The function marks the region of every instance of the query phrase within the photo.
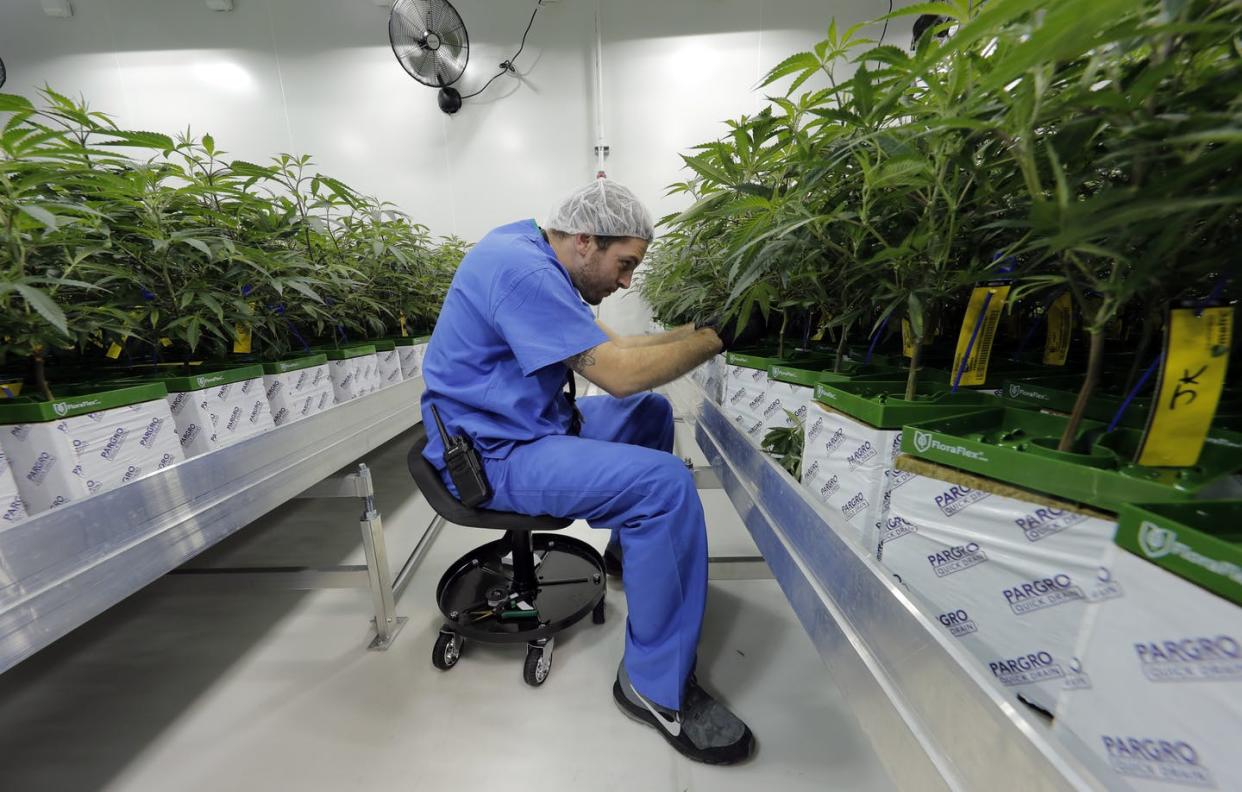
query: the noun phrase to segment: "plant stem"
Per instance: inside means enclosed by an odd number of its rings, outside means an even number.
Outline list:
[[[783,351],[789,314],[786,311],[782,313],[782,319],[778,343],[778,358],[784,358]]]
[[[44,357],[41,352],[34,354],[33,358],[34,366],[34,378],[36,387],[46,401],[53,401],[54,397],[46,378]]]
[[[921,361],[923,337],[920,335],[913,338],[914,344],[913,353],[910,362],[906,385],[905,398],[908,401],[912,401],[915,397],[917,389],[917,374]]]
[[[1080,390],[1068,423],[1058,445],[1058,451],[1065,452],[1071,451],[1088,404],[1098,381],[1103,362],[1104,338],[1102,327],[1090,334],[1090,346],[1087,375]]]
[[[850,324],[847,324],[842,326],[840,335],[836,351],[836,358],[834,364],[833,373],[840,373],[846,346]]]

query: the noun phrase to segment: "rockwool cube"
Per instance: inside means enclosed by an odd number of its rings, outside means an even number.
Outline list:
[[[1073,511],[1068,505],[1041,505],[942,480],[915,475],[891,489],[889,512],[881,527],[878,559],[911,593],[922,609],[974,656],[986,674],[999,685],[1051,712],[1061,692],[1083,684],[1074,646],[1085,620],[1098,604],[1122,596],[1135,585],[1107,561],[1117,522]]]
[[[804,428],[802,483],[812,496],[827,508],[834,525],[853,538],[870,554],[874,554],[879,541],[878,527],[884,512],[894,456],[894,448],[899,447],[900,431],[877,429],[812,401],[807,407]]]
[[[378,361],[374,345],[361,345],[324,351],[329,360],[329,372],[331,379],[336,403],[340,404],[369,394],[378,389]]]
[[[169,390],[167,401],[176,426],[182,450],[186,457],[193,457],[219,449],[274,428],[270,406],[267,398],[262,366],[257,364],[216,371],[207,371],[187,377],[164,378],[163,382]]]
[[[381,388],[391,387],[404,381],[399,355],[396,349],[377,352],[378,370]]]
[[[396,341],[403,379],[407,380],[422,376],[421,365],[430,337],[425,336],[416,338],[403,338]]]
[[[710,399],[717,404],[721,403],[726,373],[725,355],[717,355],[695,369],[691,373],[692,380],[699,384]]]
[[[1075,653],[1078,685],[1062,693],[1056,711],[1056,728],[1065,741],[1095,756],[1111,775],[1102,779],[1108,787],[1156,792],[1183,789],[1242,790],[1242,753],[1239,749],[1239,730],[1242,723],[1242,610],[1236,605],[1115,546],[1111,547],[1103,564],[1125,585],[1124,594],[1096,605],[1080,633]]]
[[[18,492],[31,515],[120,486],[146,474],[183,460],[163,383],[153,383],[73,396],[50,402],[27,402],[0,407],[0,420],[7,424],[0,429],[0,444],[11,465]]]
[[[267,399],[275,426],[282,426],[313,415],[335,405],[335,396],[325,354],[314,354],[268,364],[264,364],[264,382]]]
[[[769,428],[791,427],[795,425],[795,420],[802,421],[804,425],[809,405],[814,401],[814,382],[818,375],[816,372],[779,366],[771,366],[768,372],[767,397],[764,413]],[[790,418],[791,412],[796,418]]]
[[[12,525],[26,518],[27,512],[23,501],[17,487],[11,468],[2,448],[0,448],[0,530],[7,526]]]
[[[728,418],[738,424],[742,431],[757,443],[761,442],[766,429],[766,422],[763,415],[767,399],[768,376],[766,368],[752,368],[734,363],[726,363],[726,373],[723,395],[722,410]],[[737,360],[745,357],[730,353],[727,360]]]

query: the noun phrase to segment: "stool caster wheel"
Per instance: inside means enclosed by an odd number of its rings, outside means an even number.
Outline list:
[[[529,644],[523,670],[523,678],[526,683],[534,688],[540,686],[546,681],[551,669],[554,642],[551,638],[545,642],[533,642]]]
[[[440,632],[433,650],[432,661],[435,668],[446,671],[455,666],[460,658],[461,651],[464,641],[463,637],[451,632]]]
[[[602,599],[595,607],[592,612],[592,620],[595,625],[600,625],[605,623],[605,600]]]

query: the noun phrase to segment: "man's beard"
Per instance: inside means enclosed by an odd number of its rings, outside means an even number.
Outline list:
[[[603,289],[595,290],[593,281],[598,272],[603,253],[597,250],[587,257],[580,271],[581,284],[577,284],[581,297],[591,306],[598,306],[609,293]]]

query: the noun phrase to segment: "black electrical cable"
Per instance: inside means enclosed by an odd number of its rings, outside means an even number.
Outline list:
[[[877,46],[882,46],[886,35],[889,22],[889,19],[886,17],[881,37]],[[888,12],[891,16],[893,12],[893,0],[889,0],[889,7]]]
[[[480,94],[484,91],[500,76],[510,70],[516,71],[513,66],[513,63],[523,50],[534,20],[542,5],[542,0],[540,0],[533,11],[525,31],[524,31],[518,51],[509,59],[502,63],[498,72],[484,84],[484,86],[471,94],[463,95],[461,99],[466,99],[471,98]]]

